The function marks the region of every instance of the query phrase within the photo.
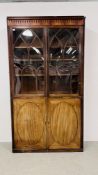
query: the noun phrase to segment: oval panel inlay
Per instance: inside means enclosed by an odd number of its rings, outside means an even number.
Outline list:
[[[27,102],[29,103],[25,103],[20,109],[17,117],[17,130],[18,136],[20,139],[22,143],[22,141],[30,145],[32,145],[37,144],[40,140],[42,136],[43,132],[44,125],[43,120],[43,116],[41,112],[39,107],[35,104],[31,102]]]
[[[55,141],[61,145],[64,146],[71,143],[74,139],[76,135],[78,127],[78,122],[77,115],[74,109],[74,108],[75,107],[70,104],[65,102],[61,102],[54,108],[53,113],[53,115],[51,117],[51,129],[52,135]]]

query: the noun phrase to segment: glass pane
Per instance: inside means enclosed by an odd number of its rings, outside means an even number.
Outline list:
[[[13,29],[13,33],[14,55],[14,61],[15,79],[14,85],[15,89],[15,94],[44,94],[45,83],[44,79],[45,81],[44,74],[45,76],[44,67],[43,46],[43,29],[39,28],[41,29]]]
[[[76,29],[72,29],[66,28],[68,29],[60,28],[52,28],[48,30],[48,35],[49,41],[48,39],[49,55],[49,88],[50,94],[60,93],[71,94],[75,93],[79,93],[79,77],[80,71],[79,66],[80,68],[79,53],[79,31],[76,27]]]

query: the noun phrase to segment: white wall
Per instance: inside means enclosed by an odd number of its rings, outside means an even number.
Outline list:
[[[12,141],[11,140],[11,126],[10,105],[9,74],[8,57],[8,53],[7,32],[7,25],[6,20],[7,16],[46,16],[56,16],[77,15],[82,15],[86,16],[86,24],[85,45],[85,89],[84,122],[84,136],[85,140],[92,141],[98,141],[98,2],[83,2],[85,3],[75,2],[67,2],[47,3],[49,2],[44,3],[40,2],[41,3],[12,3],[6,4],[1,3],[0,6],[0,142]]]

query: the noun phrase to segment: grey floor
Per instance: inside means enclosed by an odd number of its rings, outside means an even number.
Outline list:
[[[0,3],[4,3],[13,2],[86,2],[84,1],[91,2],[96,1],[97,3],[98,0],[0,0]]]
[[[0,175],[98,175],[98,142],[86,142],[84,152],[76,153],[65,153],[67,152],[59,153],[13,153],[11,151],[11,144],[9,143],[0,143]]]

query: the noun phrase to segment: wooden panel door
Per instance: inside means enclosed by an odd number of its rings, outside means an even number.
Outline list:
[[[31,99],[30,98],[26,99],[19,99],[21,98],[14,99],[13,105],[14,107],[14,120],[13,118],[14,126],[14,150],[26,151],[38,150],[47,148],[46,147],[46,120],[45,116],[46,116],[45,102],[45,98],[37,97],[35,99],[35,97]]]
[[[78,149],[80,148],[81,129],[81,123],[80,106],[80,99],[78,98],[67,98],[69,97],[61,98],[54,98],[50,97],[48,103],[48,145],[49,149],[75,149],[73,148]]]

